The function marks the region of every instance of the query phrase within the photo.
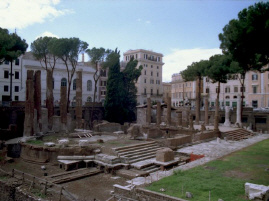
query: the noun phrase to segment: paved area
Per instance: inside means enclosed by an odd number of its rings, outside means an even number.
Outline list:
[[[269,139],[269,134],[258,134],[258,135],[248,139],[240,141],[227,141],[218,139],[212,141],[178,149],[177,152],[187,153],[189,154],[191,153],[201,155],[205,155],[205,157],[175,168],[168,171],[160,171],[152,173],[147,177],[146,178],[142,177],[138,177],[128,181],[127,182],[134,185],[141,185],[150,183],[154,181],[156,181],[164,177],[172,175],[174,170],[186,170],[197,166],[202,165],[208,162],[224,156],[229,154],[233,152],[249,146],[263,140],[268,139]]]

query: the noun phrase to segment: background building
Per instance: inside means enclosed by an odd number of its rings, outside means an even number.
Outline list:
[[[164,82],[162,83],[163,87],[163,100],[167,99],[165,98],[167,97],[171,97],[171,83],[166,83]]]
[[[124,63],[125,63],[129,62],[132,57],[137,60],[138,60],[138,66],[142,65],[143,69],[139,78],[136,84],[137,90],[137,103],[140,104],[145,104],[147,100],[147,97],[150,96],[152,101],[162,101],[163,97],[162,74],[162,68],[164,64],[162,61],[163,57],[163,55],[162,54],[151,51],[140,49],[136,49],[138,50],[130,50],[124,53],[124,60],[123,58]]]

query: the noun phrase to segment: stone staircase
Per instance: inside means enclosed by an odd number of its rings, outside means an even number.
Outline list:
[[[150,174],[150,173],[155,172],[161,169],[160,168],[160,167],[154,164],[151,165],[143,168],[141,170],[146,172]]]
[[[114,152],[116,152],[118,157],[119,157],[125,162],[130,164],[135,163],[156,157],[156,151],[161,148],[157,145],[157,143],[153,141],[154,142],[149,142],[138,144],[127,146],[114,148]]]
[[[223,136],[226,137],[227,140],[239,141],[242,140],[247,139],[255,135],[255,134],[250,131],[249,131],[245,129],[240,128],[235,130],[223,132]]]

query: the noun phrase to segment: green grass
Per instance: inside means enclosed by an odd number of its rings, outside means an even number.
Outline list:
[[[26,142],[29,144],[36,145],[43,145],[44,142],[41,140],[31,140]]]
[[[255,183],[256,184],[269,185],[269,171],[265,171],[269,166],[269,140],[265,140],[252,146],[231,154],[218,160],[213,161],[201,166],[185,171],[175,171],[173,175],[165,178],[157,182],[152,183],[147,189],[159,192],[161,188],[165,188],[165,194],[185,199],[185,192],[188,191],[192,193],[194,197],[189,200],[205,201],[209,201],[209,190],[211,193],[211,200],[217,200],[220,198],[226,201],[241,201],[246,200],[244,186],[245,182]],[[184,194],[182,196],[182,185]]]

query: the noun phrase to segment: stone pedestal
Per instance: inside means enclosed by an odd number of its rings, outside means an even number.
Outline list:
[[[78,71],[77,73],[76,86],[76,128],[82,128],[82,71]]]
[[[162,149],[157,151],[156,154],[156,161],[165,162],[166,162],[174,160],[174,152],[169,148],[164,148]]]
[[[170,126],[171,124],[171,97],[167,97],[167,125]]]
[[[224,126],[229,127],[231,126],[230,119],[229,121],[230,113],[230,107],[229,106],[225,106],[225,119]]]
[[[208,99],[208,95],[207,93],[204,97],[204,101],[205,105],[204,104],[205,118],[205,125],[208,125],[209,124],[208,115],[208,110],[209,112],[208,108],[209,109],[208,105],[209,105]]]
[[[159,102],[157,102],[157,118],[156,122],[158,126],[161,124],[161,103]]]
[[[146,119],[146,123],[149,125],[151,122],[151,99],[149,98],[147,98],[147,106]]]

